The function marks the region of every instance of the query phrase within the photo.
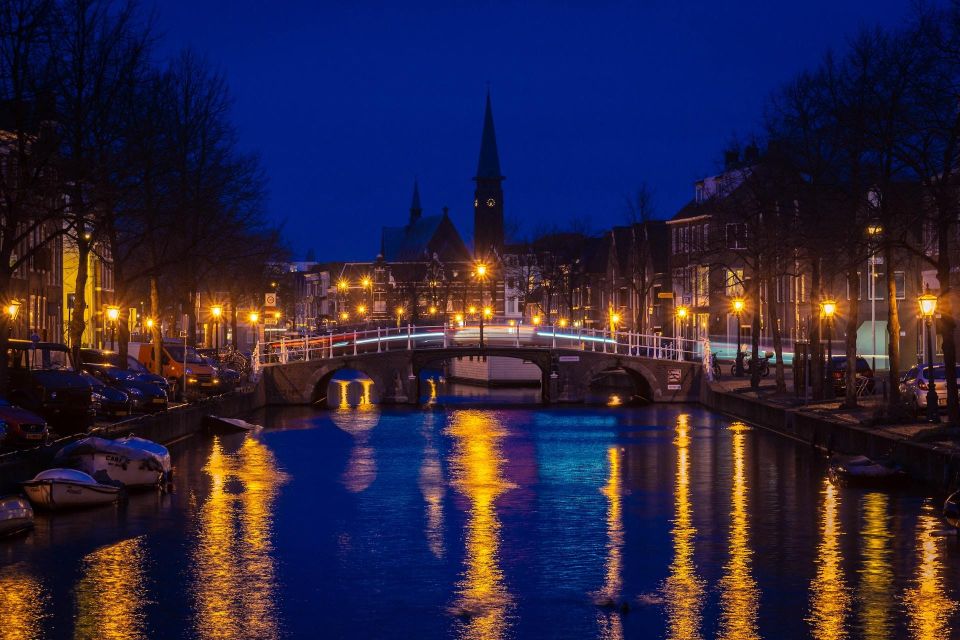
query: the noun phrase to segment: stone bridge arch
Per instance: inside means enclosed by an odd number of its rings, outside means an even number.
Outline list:
[[[630,378],[634,385],[636,395],[650,402],[654,402],[662,396],[662,388],[655,372],[641,361],[631,358],[620,358],[613,356],[598,357],[595,362],[590,362],[584,370],[582,374],[581,382],[583,389],[587,389],[592,382],[603,373],[619,369],[623,369]]]
[[[385,390],[385,382],[375,367],[365,367],[355,362],[348,363],[343,361],[330,361],[321,366],[311,374],[304,389],[305,394],[309,394],[309,403],[326,406],[330,384],[337,373],[344,370],[356,371],[373,380],[372,394],[375,402],[382,398]]]

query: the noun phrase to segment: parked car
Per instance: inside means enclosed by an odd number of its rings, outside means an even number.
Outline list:
[[[14,446],[19,445],[39,444],[48,441],[50,434],[50,428],[41,416],[14,405],[4,398],[0,398],[0,423],[5,427],[6,435],[5,444]]]
[[[114,351],[94,349],[81,349],[81,359],[84,363],[99,364],[110,364],[134,374],[138,380],[156,385],[163,389],[169,399],[170,393],[170,385],[168,380],[163,376],[153,373],[133,355],[128,353],[125,363],[121,362],[120,354]]]
[[[918,416],[925,412],[927,407],[927,401],[929,374],[928,365],[918,366],[913,367],[907,372],[901,376],[899,388],[902,396],[911,408]],[[938,407],[945,407],[947,402],[946,379],[944,364],[933,365],[933,378],[935,382],[935,390],[938,400]],[[957,383],[960,384],[960,376]]]
[[[109,364],[85,363],[80,366],[82,370],[92,375],[100,381],[110,387],[125,393],[129,398],[133,411],[155,412],[167,409],[168,399],[166,392],[157,385],[139,380],[134,373]]]
[[[132,407],[128,394],[108,386],[99,379],[89,373],[83,372],[82,375],[90,385],[92,389],[94,408],[96,415],[103,417],[120,417],[130,415]]]
[[[215,392],[219,381],[215,381],[216,373],[214,369],[205,363],[193,347],[185,346],[179,342],[163,342],[161,356],[161,365],[163,374],[170,382],[172,388],[178,389],[183,386],[184,377],[186,377],[186,391],[190,394],[204,394]],[[144,366],[152,370],[154,362],[154,352],[152,343],[131,343],[128,346],[130,354],[135,356]]]
[[[214,370],[213,389],[216,393],[222,393],[234,390],[240,384],[240,373],[227,367],[218,361],[214,355],[210,355],[206,352],[214,350],[198,350],[198,354],[204,362]]]
[[[12,339],[8,343],[8,367],[10,389],[8,399],[15,404],[40,415],[59,432],[66,433],[83,432],[92,425],[95,413],[90,383],[76,370],[65,344]]]
[[[846,391],[847,356],[843,355],[833,355],[831,362],[831,373],[833,380],[834,393],[838,396],[845,395]],[[864,389],[867,393],[873,393],[875,388],[874,373],[866,359],[857,355],[856,362],[856,375],[863,381]]]

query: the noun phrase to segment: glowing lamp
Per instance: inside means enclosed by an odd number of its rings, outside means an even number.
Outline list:
[[[119,317],[119,308],[114,306],[107,307],[107,316],[110,321],[117,321]]]
[[[476,270],[477,276],[483,278],[487,272],[487,268],[485,264],[481,263],[477,265]]]
[[[492,316],[492,309],[489,307],[484,307],[483,311],[483,315],[488,318]]]
[[[732,301],[734,312],[738,314],[742,313],[745,307],[745,301],[741,298],[736,298]]]
[[[535,315],[534,317],[533,315],[532,321],[534,325],[540,325],[542,321],[542,319],[539,315]]]
[[[248,319],[251,324],[256,324],[259,320],[259,314],[254,311],[249,313],[248,318]]]
[[[6,307],[5,312],[9,317],[12,320],[16,319],[21,305],[19,301],[14,300],[9,303]]]
[[[223,307],[220,305],[213,305],[211,308],[211,313],[214,318],[218,320],[222,315],[223,311]]]
[[[918,298],[921,314],[926,318],[932,318],[935,313],[937,304],[937,296],[930,293],[928,289],[924,294],[919,296]]]
[[[831,319],[836,312],[837,304],[835,300],[827,299],[820,302],[821,312],[824,318]]]

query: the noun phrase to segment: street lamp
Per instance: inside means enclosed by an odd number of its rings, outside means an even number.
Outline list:
[[[876,357],[877,351],[876,328],[876,297],[875,293],[877,273],[876,272],[876,261],[875,250],[879,238],[883,231],[883,227],[877,222],[872,222],[867,227],[867,233],[869,237],[869,248],[870,248],[868,269],[869,273],[868,295],[870,299],[871,317],[871,330],[872,340],[871,363],[872,368],[876,371]]]
[[[254,333],[254,350],[255,352],[258,343],[259,335],[258,325],[259,319],[259,313],[255,311],[251,311],[248,315],[248,320]]]
[[[825,396],[828,400],[834,397],[833,363],[832,356],[832,329],[833,319],[836,312],[837,304],[835,300],[831,299],[825,299],[820,302],[821,317],[826,320],[827,363],[826,370],[826,381]],[[847,366],[856,366],[851,363],[847,363]]]
[[[483,306],[482,312],[480,315],[479,333],[480,341],[479,345],[481,349],[484,347],[484,320],[489,308],[484,306],[484,294],[483,283],[487,274],[487,266],[482,263],[477,263],[475,271],[478,283],[479,295],[479,302],[482,308]]]
[[[568,323],[568,320],[564,318],[559,319],[559,325],[562,329],[563,328],[567,327]]]
[[[13,324],[18,315],[21,304],[18,300],[11,300],[5,308],[4,310],[9,319],[8,332],[8,337],[12,335]]]
[[[462,327],[464,324],[464,315],[459,313],[455,315],[455,321],[458,325]]]
[[[219,352],[219,321],[223,312],[223,307],[218,304],[211,307],[211,314],[214,320],[214,348]]]
[[[113,306],[107,306],[107,318],[112,323],[111,332],[111,349],[116,351],[116,328],[120,310],[119,307]]]
[[[737,296],[732,303],[734,312],[737,320],[736,324],[737,342],[737,346],[736,363],[735,367],[737,376],[744,376],[742,347],[741,340],[741,334],[742,314],[745,308],[745,301],[741,298]]]
[[[532,317],[532,322],[535,326],[539,326],[541,324],[542,320],[541,316],[537,315],[536,315]]]
[[[934,353],[933,348],[933,319],[938,301],[937,296],[931,293],[928,286],[924,294],[919,296],[918,300],[920,307],[921,313],[926,321],[927,329],[927,357],[928,361],[927,368],[927,421],[931,423],[940,423],[939,406],[933,370]]]

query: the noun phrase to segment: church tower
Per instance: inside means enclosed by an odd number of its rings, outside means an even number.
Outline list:
[[[504,239],[503,199],[502,182],[505,178],[501,173],[495,134],[490,95],[488,90],[486,101],[486,105],[477,174],[473,179],[476,183],[474,207],[475,214],[474,225],[474,258],[488,258],[493,253],[502,254]]]

